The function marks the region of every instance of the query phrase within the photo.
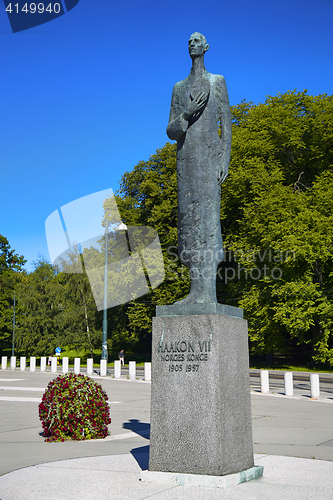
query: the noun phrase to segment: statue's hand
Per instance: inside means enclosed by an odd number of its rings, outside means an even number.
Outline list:
[[[183,116],[185,120],[187,120],[194,114],[199,112],[203,109],[207,102],[208,98],[208,93],[204,92],[199,92],[199,93],[193,100],[191,97],[187,104],[185,111],[183,112]]]
[[[221,187],[222,184],[226,179],[228,175],[228,164],[224,164],[222,170],[218,179],[218,183]]]

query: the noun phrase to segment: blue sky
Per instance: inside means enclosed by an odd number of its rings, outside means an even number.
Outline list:
[[[142,1],[80,0],[77,6],[65,15],[39,27],[13,34],[2,1],[0,5],[1,80],[0,159],[1,176],[0,233],[8,239],[12,248],[28,260],[27,271],[40,255],[49,258],[45,235],[45,220],[56,209],[78,198],[109,188],[116,192],[123,172],[131,170],[140,160],[145,160],[168,141],[166,133],[173,84],[189,75],[191,64],[186,42],[193,31],[201,31],[211,46],[205,57],[207,71],[225,75],[231,105],[236,105],[244,99],[257,103],[265,101],[265,96],[293,90],[308,89],[309,94],[333,94],[333,33],[332,28],[333,0],[269,0],[244,0],[200,2],[196,0]]]

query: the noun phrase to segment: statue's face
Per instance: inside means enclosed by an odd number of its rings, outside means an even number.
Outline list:
[[[203,56],[207,49],[208,51],[208,46],[203,37],[201,34],[196,32],[192,34],[190,38],[188,43],[189,53],[192,59],[193,58]]]

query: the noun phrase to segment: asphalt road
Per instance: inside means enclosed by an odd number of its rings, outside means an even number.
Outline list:
[[[105,389],[109,397],[111,413],[110,436],[103,440],[77,442],[45,443],[42,434],[42,430],[38,415],[38,403],[48,383],[56,375],[48,373],[22,371],[0,371],[0,475],[26,466],[73,458],[101,456],[133,453],[143,456],[149,445],[150,415],[150,383],[141,381],[118,380],[108,377],[96,379]],[[253,436],[255,453],[333,460],[333,398],[330,392],[328,398],[315,401],[310,399],[305,388],[298,389],[303,393],[290,398],[281,395],[278,387],[275,395],[262,395],[254,391],[251,396],[252,402]],[[258,384],[259,379],[254,374],[253,379]],[[281,383],[279,377],[271,382]],[[307,384],[303,379],[296,383]]]

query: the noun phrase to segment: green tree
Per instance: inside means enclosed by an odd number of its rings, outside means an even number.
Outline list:
[[[81,268],[81,257],[77,248],[57,267],[53,267],[50,263],[43,259],[36,262],[34,271],[25,277],[18,288],[18,307],[20,314],[16,338],[18,346],[21,351],[31,355],[43,355],[52,353],[56,346],[64,347],[68,345],[74,345],[89,349],[92,357],[94,347],[99,347],[101,342],[101,319],[96,307],[92,291],[83,263]]]
[[[252,352],[263,353],[278,351],[290,354],[296,351],[303,354],[303,360],[312,358],[317,361],[332,362],[332,337],[329,332],[332,319],[332,281],[330,273],[332,266],[332,186],[333,96],[308,96],[306,92],[293,91],[276,97],[268,97],[265,103],[257,106],[244,103],[233,109],[234,121],[231,173],[222,190],[222,224],[225,228],[225,243],[233,258],[231,265],[237,276],[238,282],[234,282],[227,287],[234,292],[249,321],[250,344]],[[225,271],[230,263],[224,263],[220,268]]]
[[[221,222],[225,248],[225,261],[220,264],[217,284],[219,301],[243,307],[249,323],[250,346],[253,353],[264,353],[279,351],[288,355],[296,351],[302,353],[304,360],[312,358],[322,362],[332,360],[331,311],[332,278],[331,273],[332,224],[331,218],[333,197],[331,175],[333,160],[333,96],[310,96],[305,92],[294,91],[267,97],[264,104],[255,105],[244,102],[231,108],[233,117],[233,136],[231,162],[229,177],[222,187],[221,204]],[[141,336],[150,334],[151,320],[156,304],[168,304],[180,299],[188,293],[189,279],[187,271],[177,258],[176,145],[168,143],[146,162],[141,162],[123,176],[116,201],[126,225],[149,225],[158,230],[163,249],[166,272],[166,281],[149,295],[130,303],[126,309],[133,338],[138,342]]]
[[[91,287],[86,273],[68,273],[60,272],[57,277],[59,282],[63,288],[65,306],[62,312],[62,320],[63,328],[62,333],[58,340],[63,346],[76,344],[89,349],[91,357],[93,357],[93,348],[101,346],[101,319],[96,307]]]
[[[17,254],[10,247],[8,240],[4,236],[0,235],[0,350],[2,353],[11,346],[13,330],[13,315],[14,293],[15,285],[17,284],[24,273],[22,267],[25,263],[24,257]]]
[[[130,172],[125,173],[122,178],[116,198],[121,217],[127,226],[145,226],[152,227],[158,232],[162,249],[166,276],[164,282],[148,294],[131,302],[125,307],[129,323],[130,335],[128,340],[132,346],[136,346],[144,352],[150,353],[151,340],[152,318],[155,314],[155,305],[170,304],[186,296],[189,290],[190,281],[187,268],[180,263],[177,254],[177,184],[176,161],[176,144],[167,143],[164,147],[160,149],[145,162],[141,162]]]
[[[65,296],[63,287],[59,282],[57,276],[57,270],[51,266],[52,265],[43,258],[33,264],[35,268],[33,272],[23,277],[20,284],[17,289],[19,317],[16,336],[18,349],[28,355],[43,355],[52,354],[62,335],[63,329],[63,313],[65,309]]]

